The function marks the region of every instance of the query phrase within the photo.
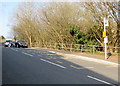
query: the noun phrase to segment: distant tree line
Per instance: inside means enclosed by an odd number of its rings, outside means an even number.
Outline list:
[[[120,28],[120,23],[118,19],[118,2],[59,2],[41,3],[29,2],[25,2],[21,4],[20,4],[16,10],[16,12],[14,16],[14,25],[12,29],[13,31],[13,33],[16,38],[16,39],[23,40],[27,41],[29,43],[30,47],[34,45],[38,46],[41,44],[39,43],[45,44],[49,42],[54,43],[64,43],[69,44],[94,45],[98,45],[102,46],[104,45],[104,41],[102,36],[103,28],[103,18],[105,17],[109,17],[109,25],[107,28],[107,33],[109,41],[108,44],[110,46],[119,46],[120,40],[119,42],[120,34],[119,32]]]
[[[0,36],[0,42],[1,42],[5,41],[5,37],[3,36],[4,35]]]

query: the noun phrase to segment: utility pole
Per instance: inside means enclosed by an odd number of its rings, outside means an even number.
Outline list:
[[[107,49],[108,37],[106,35],[106,26],[108,26],[108,19],[104,17],[104,29],[103,34],[104,40],[105,52],[105,59],[109,58],[107,56]]]

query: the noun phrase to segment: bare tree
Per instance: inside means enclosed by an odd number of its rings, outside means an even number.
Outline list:
[[[21,4],[17,10],[20,12],[18,13],[17,13],[15,17],[17,22],[16,26],[12,29],[17,33],[17,36],[18,34],[20,38],[25,40],[28,41],[28,42],[31,48],[32,44],[32,41],[33,43],[36,39],[37,41],[36,34],[38,34],[37,28],[38,29],[39,28],[39,24],[38,24],[36,19],[35,16],[36,16],[35,13],[34,3],[25,3]]]
[[[93,31],[93,33],[97,41],[102,45],[104,44],[103,41],[102,35],[103,27],[103,18],[106,17],[108,18],[109,15],[109,27],[107,28],[107,32],[109,39],[109,45],[115,46],[118,45],[119,33],[119,28],[120,24],[117,15],[118,17],[117,11],[118,13],[118,7],[117,9],[118,5],[117,7],[118,3],[116,2],[86,2],[84,5],[84,6],[88,11],[89,12],[93,15],[90,15],[94,17],[94,20],[92,20],[96,22],[95,26],[97,26],[92,29]]]

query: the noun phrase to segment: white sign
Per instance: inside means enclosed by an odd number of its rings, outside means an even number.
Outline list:
[[[104,43],[108,43],[108,38],[107,35],[104,39]]]
[[[109,26],[108,21],[108,19],[104,17],[104,24],[105,26]]]

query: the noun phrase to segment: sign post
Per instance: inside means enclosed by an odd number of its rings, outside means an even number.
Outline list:
[[[106,26],[108,26],[108,18],[107,20],[104,16],[104,30],[103,35],[104,39],[105,51],[105,59],[109,58],[107,56],[107,49],[108,37],[106,35]]]

